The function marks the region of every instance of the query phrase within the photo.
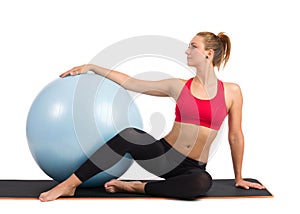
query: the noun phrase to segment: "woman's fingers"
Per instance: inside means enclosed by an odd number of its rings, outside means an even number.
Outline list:
[[[63,78],[69,75],[69,72],[65,72],[61,74],[60,77]]]
[[[250,182],[249,187],[259,189],[264,189],[266,188],[262,185],[258,183],[251,183]]]
[[[266,188],[262,185],[258,183],[251,182],[245,181],[243,179],[243,181],[236,183],[236,187],[240,187],[246,189],[252,188],[259,189],[264,189]]]
[[[239,183],[241,184],[236,184],[236,187],[240,187],[245,189],[249,189],[249,186],[243,183]]]
[[[71,75],[74,76],[74,75],[78,75],[84,73],[84,71],[85,65],[81,66],[78,66],[71,69],[65,72],[60,75],[61,78]]]

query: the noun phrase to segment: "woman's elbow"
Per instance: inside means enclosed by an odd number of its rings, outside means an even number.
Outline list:
[[[242,132],[243,131],[238,131],[240,132],[229,133],[228,139],[230,144],[244,143],[244,136]]]

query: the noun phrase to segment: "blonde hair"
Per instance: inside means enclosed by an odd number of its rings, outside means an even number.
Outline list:
[[[217,67],[219,71],[222,64],[224,68],[229,59],[230,56],[231,46],[230,38],[222,32],[220,32],[217,36],[213,33],[209,32],[200,32],[195,35],[200,36],[204,38],[205,51],[206,50],[212,49],[214,52],[214,57],[212,62],[214,67]]]

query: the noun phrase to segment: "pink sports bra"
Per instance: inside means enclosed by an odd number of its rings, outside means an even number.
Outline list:
[[[228,113],[227,113],[225,100],[224,93],[224,87],[222,81],[218,80],[218,87],[216,96],[212,99],[208,100],[199,99],[193,96],[190,89],[193,78],[192,78],[187,81],[180,94],[177,100],[175,113],[176,117],[175,116],[175,121],[180,122],[194,124],[201,126],[203,126],[217,130],[219,130],[224,120]]]

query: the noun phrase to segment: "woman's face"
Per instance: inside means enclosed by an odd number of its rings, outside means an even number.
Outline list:
[[[191,41],[188,48],[185,53],[187,54],[187,64],[190,66],[196,67],[197,66],[204,62],[206,62],[207,59],[205,58],[207,54],[204,48],[203,38],[199,36],[195,36]]]

